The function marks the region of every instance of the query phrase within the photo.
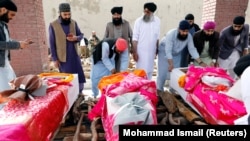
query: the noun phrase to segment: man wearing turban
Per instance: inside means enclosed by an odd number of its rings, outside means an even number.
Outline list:
[[[136,62],[136,68],[139,69],[144,69],[147,74],[148,79],[151,80],[152,78],[154,66],[154,61],[157,54],[157,51],[160,34],[160,19],[153,13],[156,11],[157,7],[153,2],[148,2],[150,3],[145,3],[143,9],[145,14],[135,20],[133,31],[133,57]]]
[[[19,49],[23,49],[28,47],[31,40],[29,39],[23,40],[25,41],[20,41],[10,40],[9,32],[7,24],[11,20],[15,17],[17,11],[17,7],[15,3],[13,1],[9,0],[1,0],[0,3],[0,75],[0,91],[11,89],[11,88],[8,83],[16,77],[15,73],[9,61],[10,59],[10,50],[16,49],[15,50]]]
[[[194,47],[192,35],[189,32],[190,25],[187,20],[183,20],[179,22],[179,27],[171,30],[161,39],[158,51],[157,73],[157,89],[163,91],[164,91],[164,85],[166,80],[169,81],[170,79],[170,72],[175,68],[179,68],[181,64],[181,59],[182,55],[181,53],[185,47],[187,47],[190,55],[191,55],[200,66],[206,66],[207,64],[202,61],[199,57],[199,55],[196,48]]]
[[[197,32],[193,35],[194,46],[196,47],[202,61],[209,65],[210,66],[215,66],[218,57],[219,51],[219,32],[215,31],[216,24],[212,21],[207,21],[204,25],[202,30],[201,30]],[[200,65],[196,62],[194,62],[194,65]]]
[[[241,118],[244,119],[248,118],[248,121],[244,123],[250,125],[250,95],[249,93],[250,89],[249,85],[250,75],[250,54],[249,54],[242,57],[237,61],[235,66],[233,70],[238,77],[237,84],[239,85],[236,85],[234,84],[236,88],[235,89],[237,90],[236,94],[239,90],[241,100],[242,100],[245,106],[247,113],[248,114]],[[233,94],[235,94],[234,92]]]
[[[131,53],[132,43],[132,30],[129,22],[126,20],[122,18],[123,7],[120,7],[116,6],[111,9],[112,18],[112,22],[108,22],[106,26],[106,29],[104,34],[104,38],[116,38],[116,39],[121,37],[121,38],[125,39],[128,43],[128,49]],[[121,62],[119,59],[118,64],[122,63]],[[128,57],[129,58],[129,54]],[[127,60],[129,61],[129,59]]]
[[[230,76],[234,78],[236,77],[235,73],[233,71],[233,67],[234,69],[236,63],[241,56],[248,54],[248,49],[249,41],[248,37],[249,33],[249,25],[247,24],[245,24],[245,18],[242,16],[236,16],[233,20],[233,24],[224,28],[220,33],[219,44],[220,42],[220,50],[219,54],[218,63],[219,67],[221,67],[225,69],[229,72]]]
[[[193,14],[190,13],[185,16],[185,20],[187,20],[189,22],[190,26],[190,27],[189,31],[192,36],[193,36],[195,32],[199,31],[200,29],[199,25],[198,25],[194,22],[195,18]],[[183,49],[182,54],[181,67],[187,67],[191,60],[192,60],[189,53],[188,54],[188,50],[187,47]]]
[[[128,67],[128,49],[127,42],[125,39],[121,38],[115,39],[111,38],[109,39],[105,39],[99,42],[96,46],[93,52],[92,58],[91,73],[91,80],[92,86],[91,86],[94,98],[95,97],[97,97],[99,93],[98,86],[99,81],[102,77],[110,75],[120,71],[126,71]],[[118,66],[118,60],[121,60],[121,62]]]
[[[71,18],[71,9],[69,3],[61,3],[59,6],[59,17],[55,20],[50,23],[49,28],[49,41],[52,59],[56,68],[59,68],[59,71],[65,73],[74,73],[78,74],[79,88],[79,94],[81,95],[84,85],[82,85],[86,82],[85,77],[78,52],[78,48],[77,43],[79,43],[83,38],[83,34],[79,28],[76,21],[72,19]]]

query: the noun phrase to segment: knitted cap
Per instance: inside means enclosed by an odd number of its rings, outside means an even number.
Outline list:
[[[69,3],[61,3],[59,6],[59,12],[70,12],[71,9]]]
[[[126,40],[122,38],[119,38],[117,39],[115,44],[117,49],[122,52],[127,49],[127,41]]]

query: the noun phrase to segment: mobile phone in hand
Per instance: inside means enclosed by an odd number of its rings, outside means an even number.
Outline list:
[[[69,37],[73,37],[73,35],[74,34],[70,33],[66,36]]]

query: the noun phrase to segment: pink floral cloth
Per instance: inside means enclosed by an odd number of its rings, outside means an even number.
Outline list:
[[[200,67],[190,66],[186,74],[186,82],[184,88],[188,93],[187,98],[188,101],[193,104],[202,115],[203,117],[208,123],[213,124],[227,124],[231,125],[234,124],[234,120],[238,119],[238,118],[243,116],[246,114],[246,110],[244,106],[243,102],[236,99],[225,94],[214,87],[212,87],[203,82],[202,79],[203,76],[213,76],[226,79],[233,85],[235,81],[228,75],[224,69],[220,68],[210,67],[206,67],[204,68]]]
[[[97,117],[101,117],[105,132],[106,140],[111,141],[118,141],[119,139],[119,134],[114,132],[113,133],[114,118],[114,114],[108,115],[107,102],[107,97],[111,98],[111,99],[124,94],[131,92],[139,92],[148,102],[148,104],[150,104],[152,108],[151,109],[150,108],[153,121],[152,122],[153,124],[157,124],[156,107],[157,102],[158,102],[156,86],[155,82],[135,75],[135,74],[130,73],[126,75],[122,81],[109,85],[102,90],[102,95],[98,102],[94,107],[89,113],[88,115],[91,120],[92,120]],[[140,124],[142,123],[138,123],[128,122],[127,125]]]

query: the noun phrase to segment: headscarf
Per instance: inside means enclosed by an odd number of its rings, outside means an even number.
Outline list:
[[[11,0],[3,0],[1,1],[0,2],[0,7],[4,7],[9,10],[12,11],[18,12],[17,11],[17,7],[15,3]]]
[[[185,16],[185,20],[194,20],[194,18],[193,14],[188,14]]]
[[[235,66],[233,70],[234,70],[234,71],[237,76],[241,76],[245,69],[249,66],[250,66],[250,54],[243,56],[237,61]]]
[[[204,30],[215,29],[216,23],[212,21],[208,21],[204,24],[203,28]]]
[[[114,7],[111,9],[111,13],[114,14],[116,13],[121,15],[123,10],[123,7]]]
[[[233,23],[237,25],[241,25],[244,24],[245,20],[246,19],[242,16],[236,16],[233,21]]]
[[[148,2],[150,3],[145,3],[144,5],[144,9],[146,9],[146,8],[150,11],[154,13],[157,8],[157,6],[152,2]]]
[[[179,27],[180,30],[185,30],[190,28],[190,25],[188,21],[184,20],[182,20],[181,22],[180,20]]]
[[[119,38],[117,39],[115,44],[117,49],[122,52],[127,49],[127,41],[126,40],[122,38]]]

